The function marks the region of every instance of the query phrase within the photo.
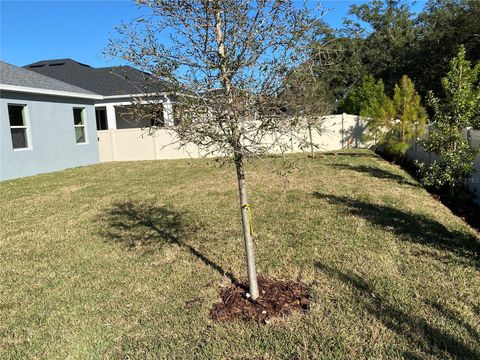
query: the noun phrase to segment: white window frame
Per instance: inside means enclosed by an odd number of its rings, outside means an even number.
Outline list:
[[[23,126],[11,126],[10,123],[10,118],[9,121],[10,135],[10,139],[12,146],[13,151],[17,152],[18,151],[28,151],[33,149],[31,136],[30,131],[30,121],[28,111],[28,106],[27,104],[17,103],[7,103],[7,112],[9,116],[11,116],[10,115],[8,107],[11,106],[19,106],[23,107],[22,111],[22,115],[23,121],[25,125]],[[27,142],[27,147],[19,148],[14,148],[13,145],[13,140],[11,134],[11,129],[25,129],[26,136]]]
[[[85,107],[73,107],[72,110],[74,128],[74,137],[76,145],[83,145],[88,144],[87,122],[86,119],[86,111]],[[75,130],[78,128],[83,128],[85,141],[81,142],[77,142],[76,136],[76,132]],[[81,114],[82,124],[80,125],[76,125],[75,122],[75,110],[81,110]]]

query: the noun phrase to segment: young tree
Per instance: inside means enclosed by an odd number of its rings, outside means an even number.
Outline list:
[[[172,129],[176,134],[180,146],[195,143],[206,153],[233,159],[236,169],[251,299],[255,300],[259,295],[256,274],[250,210],[244,164],[247,158],[264,154],[288,139],[291,129],[296,123],[283,109],[287,106],[285,98],[280,97],[286,76],[295,68],[309,62],[304,50],[313,40],[313,31],[319,19],[312,17],[311,5],[302,7],[292,0],[139,0],[138,4],[149,10],[150,14],[118,29],[120,36],[109,45],[110,54],[123,59],[163,80],[167,81],[174,87],[178,125]],[[150,98],[140,97],[137,102],[156,104]],[[141,112],[150,107],[138,106],[139,116],[152,116]]]
[[[418,138],[424,133],[427,119],[427,115],[426,111],[422,105],[420,97],[416,91],[413,83],[406,74],[404,75],[399,84],[395,84],[393,100],[394,124],[385,137],[385,142],[386,150],[392,154],[399,157],[403,156],[409,148],[411,140]]]
[[[387,130],[391,127],[392,120],[394,116],[394,111],[392,102],[385,93],[384,85],[382,80],[375,81],[372,75],[365,77],[359,87],[353,89],[348,93],[346,98],[342,102],[339,108],[343,112],[360,115],[365,118],[369,132],[364,135],[364,141],[373,141],[374,147],[383,142],[383,136]]]
[[[478,126],[480,90],[480,62],[474,67],[466,58],[466,49],[462,46],[459,50],[457,56],[450,61],[450,70],[442,80],[442,86],[445,98],[439,99],[430,93],[429,103],[433,110],[434,115],[428,139],[421,143],[427,151],[438,154],[440,159],[429,165],[419,163],[420,173],[425,184],[439,190],[448,189],[450,195],[454,195],[454,189],[470,177],[473,171],[473,162],[478,151],[471,148],[462,132],[465,128]]]

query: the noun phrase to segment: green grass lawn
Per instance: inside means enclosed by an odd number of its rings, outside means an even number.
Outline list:
[[[354,151],[310,159],[295,155],[299,169],[291,175],[287,190],[279,174],[282,160],[270,158],[249,163],[247,173],[253,211],[258,273],[286,280],[300,278],[312,286],[313,302],[310,312],[272,321],[266,325],[239,322],[215,323],[207,316],[212,304],[219,301],[219,288],[230,283],[229,277],[245,279],[244,258],[234,166],[215,167],[212,160],[108,163],[0,183],[0,358],[179,358],[272,359],[291,358],[480,358],[480,236],[427,193],[408,174],[367,151]]]

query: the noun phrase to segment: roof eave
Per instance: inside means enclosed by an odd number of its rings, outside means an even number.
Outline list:
[[[76,92],[62,91],[46,89],[27,87],[19,86],[15,85],[3,84],[0,83],[0,90],[27,93],[37,94],[58,96],[65,97],[80,98],[87,99],[100,100],[104,98],[102,95],[96,94],[78,93]]]
[[[125,98],[146,97],[163,96],[171,94],[167,92],[158,92],[156,93],[151,93],[135,94],[131,94],[113,95],[109,95],[103,96],[103,98],[104,100],[120,98]]]

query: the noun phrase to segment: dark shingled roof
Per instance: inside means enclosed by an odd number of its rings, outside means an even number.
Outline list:
[[[1,84],[17,86],[40,89],[69,92],[96,95],[95,93],[62,81],[19,67],[0,61],[0,82]]]
[[[163,92],[167,90],[167,86],[165,82],[155,81],[152,75],[141,71],[129,66],[125,66],[98,68],[94,68],[70,59],[57,59],[53,60],[44,60],[24,66],[25,68],[86,89],[105,96],[137,94],[144,93]]]

